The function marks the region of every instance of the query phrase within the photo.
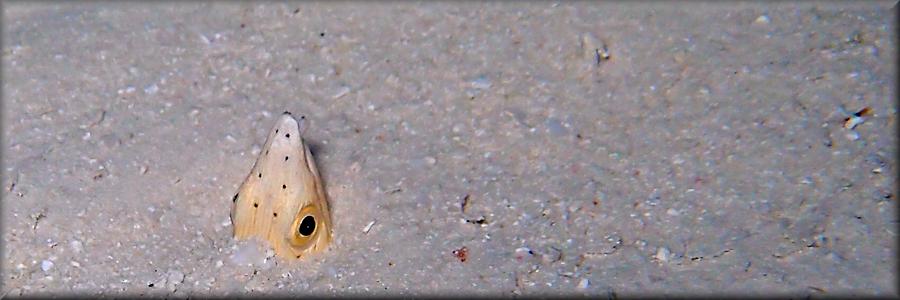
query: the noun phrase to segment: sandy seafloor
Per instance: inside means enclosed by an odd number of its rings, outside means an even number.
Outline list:
[[[897,53],[896,2],[825,3],[591,2],[384,2],[60,3],[4,1],[2,26],[3,231],[2,296],[35,295],[201,296],[210,295],[584,295],[868,295],[897,296]],[[286,109],[309,120],[305,138],[312,146],[332,207],[335,240],[328,250],[297,263],[273,257],[259,243],[234,241],[229,216],[232,197],[251,168],[273,122]],[[870,110],[852,130],[844,127],[844,119],[868,106]],[[452,253],[467,248],[465,262]]]

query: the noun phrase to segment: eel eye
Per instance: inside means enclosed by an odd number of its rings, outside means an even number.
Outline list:
[[[311,235],[315,232],[316,226],[316,220],[312,215],[308,215],[303,218],[298,227],[298,232],[302,237],[307,237]]]

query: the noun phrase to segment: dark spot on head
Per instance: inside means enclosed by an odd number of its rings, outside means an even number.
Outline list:
[[[283,114],[292,115],[292,113],[288,111],[284,111]]]
[[[253,205],[255,208],[258,207],[258,203],[254,203]]]
[[[285,135],[286,138],[290,138],[290,134],[289,133]]]
[[[298,233],[299,233],[303,236],[308,236],[312,234],[315,230],[316,226],[315,218],[310,215],[306,215],[308,216],[304,217],[300,224],[298,228]]]
[[[278,214],[273,212],[273,217],[277,217]]]
[[[261,178],[262,176],[262,174],[260,173],[258,173],[258,177]]]
[[[301,256],[302,255],[298,255],[295,257],[299,259]]]
[[[278,133],[279,131],[279,129],[275,129],[277,130],[274,132]]]
[[[239,193],[236,193],[233,198],[233,202],[237,202],[236,201],[239,195]]]
[[[319,35],[321,36],[319,37],[324,37],[325,36],[325,32],[321,32]]]
[[[300,9],[298,8],[294,10],[293,13],[295,14],[299,13]],[[299,256],[298,257],[299,259]]]
[[[150,283],[149,282],[148,287],[152,287],[150,288],[154,287],[154,283]]]
[[[269,154],[269,150],[267,150],[265,154],[268,155]]]
[[[288,161],[289,157],[287,156],[285,156],[285,161]]]
[[[286,185],[283,185],[283,189],[286,189]]]

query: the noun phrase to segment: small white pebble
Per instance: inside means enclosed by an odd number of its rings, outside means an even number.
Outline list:
[[[487,77],[483,76],[477,78],[471,82],[471,86],[476,89],[488,89],[492,87],[492,83]]]
[[[155,94],[159,89],[157,85],[157,84],[154,83],[144,88],[144,92],[149,95]]]
[[[858,125],[863,123],[866,120],[862,117],[854,116],[852,116],[847,119],[844,124],[844,128],[851,130],[855,129]]]
[[[367,224],[363,230],[363,232],[367,234],[371,229],[376,222],[375,219]]]
[[[670,252],[669,248],[663,247],[659,247],[655,256],[653,257],[659,261],[663,262],[667,262],[669,258]]]
[[[218,260],[215,265],[217,269],[218,268],[219,268],[223,266],[224,264],[222,260]]]
[[[183,283],[185,276],[181,271],[175,270],[170,270],[167,275],[165,283],[166,289],[171,292],[175,291],[177,286]]]
[[[79,263],[76,261],[71,261],[70,264],[71,265],[74,267],[81,267],[80,263]]]
[[[757,18],[756,18],[754,22],[758,24],[769,24],[770,22],[770,18],[766,15],[761,15]]]
[[[55,264],[51,261],[47,260],[43,260],[41,264],[41,269],[45,272],[49,271],[54,265]]]
[[[350,88],[346,86],[342,86],[332,97],[332,99],[338,99],[346,95],[350,92]]]
[[[578,288],[581,289],[586,289],[589,287],[590,283],[589,279],[586,278],[582,278],[584,279],[581,279],[578,285]]]

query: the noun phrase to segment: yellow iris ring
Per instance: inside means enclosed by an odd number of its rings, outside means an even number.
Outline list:
[[[312,204],[306,206],[299,211],[295,217],[291,225],[290,236],[288,240],[292,247],[298,250],[305,250],[314,244],[313,242],[319,233],[321,225],[319,224],[323,219],[319,216],[320,212],[317,206]],[[315,224],[312,232],[308,235],[301,234],[300,229],[303,220],[308,217],[313,217]]]

